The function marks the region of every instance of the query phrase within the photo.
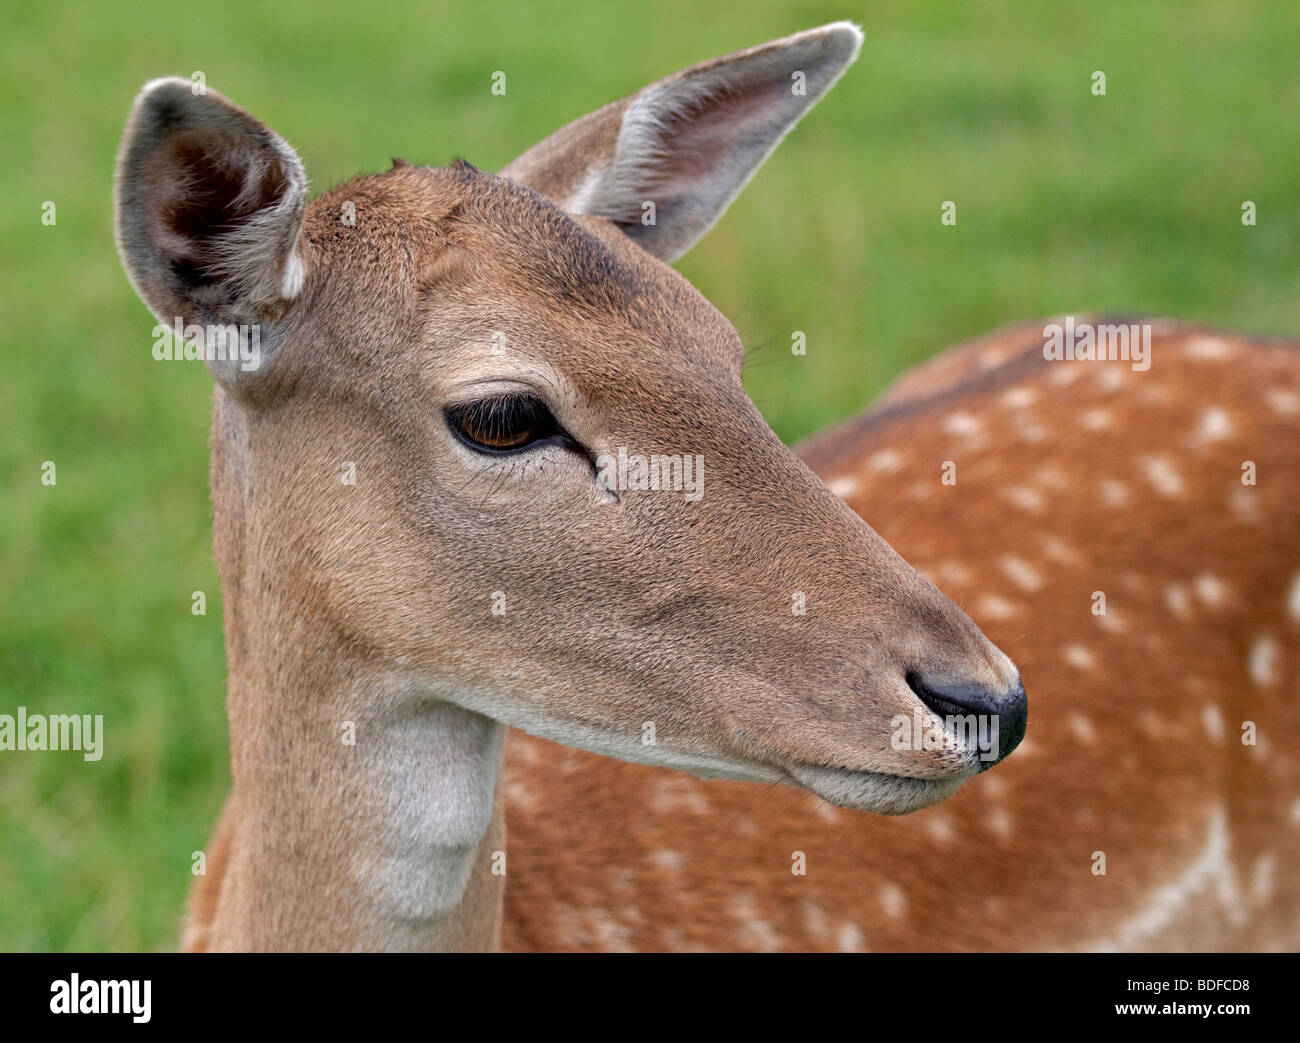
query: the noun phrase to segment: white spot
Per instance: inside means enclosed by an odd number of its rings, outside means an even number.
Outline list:
[[[1183,483],[1181,477],[1166,458],[1159,456],[1145,456],[1140,461],[1146,476],[1156,490],[1163,496],[1170,497],[1180,495],[1183,489]]]
[[[972,572],[962,563],[957,561],[946,561],[940,563],[935,570],[937,581],[936,585],[950,585],[957,586],[970,584],[973,580]]]
[[[1277,413],[1288,416],[1293,416],[1300,412],[1300,394],[1276,388],[1272,388],[1266,391],[1266,398],[1271,408]]]
[[[1005,359],[1005,352],[995,349],[987,351],[981,356],[979,365],[983,368],[990,369],[1002,364]]]
[[[1047,431],[1040,425],[1032,423],[1024,423],[1018,427],[1018,434],[1021,440],[1033,444],[1041,442],[1047,437]]]
[[[1288,613],[1291,619],[1300,623],[1300,572],[1293,576],[1287,600]]]
[[[898,885],[893,883],[887,883],[882,889],[880,897],[882,906],[887,916],[892,919],[897,919],[903,916],[907,907],[906,895]]]
[[[1229,506],[1239,519],[1246,522],[1255,522],[1258,518],[1258,502],[1254,488],[1244,487],[1238,487],[1233,489],[1229,496]]]
[[[1109,426],[1111,422],[1111,416],[1108,410],[1101,409],[1092,409],[1084,413],[1081,418],[1082,426],[1089,430],[1100,430]]]
[[[1293,825],[1300,826],[1300,797],[1296,797],[1292,802],[1290,810],[1290,818]]]
[[[1195,578],[1195,586],[1197,594],[1206,606],[1213,609],[1221,607],[1226,599],[1226,589],[1223,583],[1216,577],[1207,573],[1202,573]]]
[[[530,788],[521,781],[516,780],[510,782],[506,788],[506,794],[507,800],[511,807],[518,808],[523,811],[530,812],[537,810],[537,801],[536,796]]]
[[[840,952],[857,953],[865,950],[865,939],[860,929],[853,923],[847,922],[842,924],[839,931],[838,946]]]
[[[1037,512],[1043,508],[1044,504],[1042,495],[1036,490],[1027,486],[1012,486],[1004,490],[1004,494],[1011,503],[1020,508],[1028,511]]]
[[[924,821],[924,825],[931,838],[940,843],[950,843],[955,835],[950,817],[944,812],[934,812]],[[1300,808],[1300,800],[1296,804]]]
[[[831,480],[827,485],[831,492],[842,499],[846,499],[851,497],[861,490],[861,485],[858,480],[850,476],[842,476]]]
[[[1024,408],[1032,404],[1037,398],[1036,392],[1031,388],[1021,386],[1009,390],[1003,395],[1001,400],[1004,405],[1010,408]]]
[[[984,427],[977,417],[972,416],[967,412],[955,412],[944,421],[944,430],[950,434],[955,434],[976,446],[984,444],[982,435]]]
[[[1116,935],[1085,947],[1090,951],[1131,951],[1142,946],[1179,921],[1188,909],[1199,904],[1203,896],[1212,891],[1229,922],[1240,925],[1245,916],[1231,859],[1226,811],[1217,806],[1211,814],[1205,844],[1183,871],[1155,891],[1139,912],[1121,927]]]
[[[1004,556],[999,563],[1002,570],[1018,587],[1028,592],[1033,592],[1041,589],[1043,582],[1039,572],[1020,558],[1013,556]]]
[[[1051,560],[1062,564],[1073,565],[1080,564],[1082,560],[1080,554],[1074,549],[1055,537],[1049,537],[1043,541],[1044,555]]]
[[[1096,383],[1100,390],[1107,393],[1119,390],[1123,385],[1130,370],[1125,367],[1112,366],[1097,370]]]
[[[807,932],[820,939],[826,939],[829,934],[829,928],[824,911],[816,902],[805,899],[803,903],[805,925]]]
[[[1095,665],[1096,661],[1092,653],[1084,647],[1078,644],[1066,646],[1063,650],[1064,659],[1071,665],[1082,670],[1092,669]]]
[[[1108,607],[1106,614],[1093,617],[1099,627],[1111,633],[1119,633],[1125,631],[1125,622],[1119,613],[1112,607]]]
[[[1044,467],[1035,472],[1034,479],[1047,488],[1056,491],[1064,491],[1070,488],[1071,483],[1068,477],[1061,471],[1054,467]]]
[[[1221,742],[1225,733],[1225,726],[1221,712],[1217,704],[1207,704],[1202,711],[1202,722],[1208,737],[1214,742]]]
[[[1232,426],[1228,413],[1220,407],[1212,406],[1204,410],[1201,416],[1200,424],[1192,438],[1193,445],[1203,445],[1224,439],[1231,433]]]
[[[587,920],[592,926],[592,932],[598,940],[602,951],[613,952],[630,952],[635,950],[632,941],[632,932],[629,927],[618,922],[611,910],[594,908],[587,913]]]
[[[822,800],[817,800],[814,810],[814,814],[821,820],[830,825],[836,824],[839,820],[840,813],[836,807]]]
[[[1184,351],[1188,357],[1198,359],[1222,359],[1228,357],[1232,351],[1232,345],[1225,340],[1217,337],[1198,336],[1184,343]]]
[[[1275,883],[1276,858],[1270,854],[1265,854],[1257,860],[1253,874],[1252,889],[1257,900],[1262,903],[1268,901],[1273,895]]]
[[[969,413],[955,413],[946,418],[943,425],[944,429],[948,432],[955,435],[970,436],[978,434],[982,429],[980,421]]]
[[[1076,713],[1071,716],[1070,723],[1071,728],[1080,741],[1086,744],[1092,743],[1095,738],[1095,733],[1090,719],[1082,714]]]
[[[1053,384],[1060,386],[1067,386],[1075,382],[1082,375],[1082,368],[1076,363],[1062,362],[1054,367],[1050,379]]]
[[[539,753],[537,748],[532,742],[512,739],[510,743],[510,757],[517,762],[531,765],[536,763],[539,759]]]
[[[902,467],[903,459],[899,453],[891,449],[885,449],[875,453],[868,459],[867,464],[870,469],[882,473],[892,473],[897,471]]]
[[[733,895],[730,903],[732,912],[741,925],[738,934],[742,940],[742,945],[753,950],[768,952],[778,951],[780,947],[779,935],[770,923],[758,917],[758,910],[753,894],[749,892],[742,892]]]
[[[1019,610],[1017,605],[999,596],[992,595],[981,598],[976,608],[976,615],[982,618],[995,619],[1006,619],[1016,614]]]
[[[694,779],[676,775],[667,775],[656,782],[651,798],[654,808],[661,812],[672,812],[681,810],[700,815],[708,815],[711,811],[711,805],[709,801],[697,786]]]
[[[1015,831],[1014,822],[1010,814],[1004,808],[993,808],[986,813],[986,822],[991,832],[1003,840],[1008,840],[1013,836]]]
[[[1275,640],[1267,635],[1262,635],[1255,641],[1250,650],[1248,662],[1248,672],[1257,686],[1266,687],[1275,684],[1278,678],[1278,662],[1280,651]]]
[[[1174,583],[1167,586],[1164,591],[1164,601],[1170,612],[1179,619],[1187,619],[1190,615],[1191,600],[1186,588],[1179,584]]]
[[[1129,496],[1127,488],[1122,482],[1112,479],[1099,481],[1099,488],[1103,499],[1108,505],[1117,507],[1125,505]]]
[[[666,848],[655,851],[651,856],[651,861],[658,867],[670,872],[679,872],[682,864],[682,857],[679,852]]]

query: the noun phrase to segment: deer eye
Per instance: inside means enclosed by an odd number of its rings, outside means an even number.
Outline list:
[[[568,438],[547,407],[539,399],[526,395],[513,394],[482,399],[467,403],[447,406],[444,411],[445,418],[453,433],[471,448],[485,453],[508,453],[521,451],[541,442]]]

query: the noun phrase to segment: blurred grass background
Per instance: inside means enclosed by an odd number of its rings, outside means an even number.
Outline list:
[[[197,71],[297,146],[317,190],[388,165],[391,156],[438,165],[457,155],[493,170],[558,125],[687,64],[832,20],[852,18],[868,33],[860,61],[776,154],[717,228],[679,266],[759,350],[745,379],[774,428],[789,441],[858,410],[900,371],[951,344],[1013,320],[1097,309],[1176,316],[1255,331],[1300,332],[1300,119],[1300,5],[1200,0],[1029,4],[698,0],[630,6],[603,0],[568,3],[146,3],[25,4],[6,8],[0,99],[0,242],[0,711],[104,713],[106,755],[93,765],[74,753],[0,753],[0,949],[125,950],[174,947],[193,851],[204,848],[228,784],[221,607],[211,555],[207,473],[208,378],[201,366],[159,366],[150,357],[152,319],[128,286],[111,243],[110,183],[114,154],[131,98],[147,78]],[[794,329],[808,333],[807,357],[787,351]],[[208,592],[208,615],[190,615],[193,590]],[[1240,225],[1242,201],[1258,204],[1258,226]],[[957,226],[940,225],[942,201],[957,202]],[[40,484],[44,460],[57,463],[58,486]],[[1089,93],[1094,69],[1107,74],[1107,96]],[[507,72],[506,96],[490,94],[493,70]],[[57,225],[40,223],[45,200],[57,204]]]

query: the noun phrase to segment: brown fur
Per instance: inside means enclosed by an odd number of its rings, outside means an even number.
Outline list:
[[[1300,570],[1300,534],[1291,485],[1300,465],[1297,417],[1278,409],[1300,393],[1300,347],[1173,325],[1155,338],[1152,370],[1133,374],[1110,364],[1043,362],[1041,325],[1026,324],[957,348],[902,377],[870,412],[812,439],[801,452],[825,479],[862,475],[864,488],[851,502],[914,561],[952,589],[995,639],[1016,650],[1037,698],[1031,737],[1003,769],[940,806],[899,820],[855,815],[794,791],[698,780],[660,769],[614,762],[513,733],[505,763],[512,872],[506,892],[505,945],[517,950],[872,949],[879,951],[1070,949],[1114,942],[1199,856],[1214,805],[1226,808],[1235,899],[1222,900],[1212,874],[1189,888],[1189,901],[1165,927],[1130,940],[1143,949],[1293,950],[1300,935],[1300,827],[1295,820],[1300,771],[1286,738],[1298,722],[1289,691],[1300,669],[1300,622],[1288,615],[1286,597]],[[1136,468],[1135,432],[1145,453],[1167,454],[1186,485],[1183,496],[1162,496]],[[1238,431],[1218,446],[1195,447],[1193,403],[1227,409]],[[1262,634],[1274,637],[1282,650],[1275,684],[1260,686],[1247,675],[1249,649]],[[943,420],[960,411],[982,419],[992,440],[978,449],[943,431]],[[1009,553],[1024,559],[1045,581],[1035,593],[1021,590],[996,564]],[[1124,628],[1108,631],[1089,610],[1092,591],[1101,588]],[[884,449],[905,454],[902,474],[874,475],[866,462]],[[1107,410],[1112,426],[1091,445],[1078,437],[1090,410]],[[923,494],[942,458],[959,461],[959,483]],[[1097,483],[1121,480],[1130,491],[1130,513],[1107,504]],[[1216,609],[1195,592],[1198,574],[1222,581],[1224,602]],[[982,599],[993,596],[1015,606],[1009,618],[981,619]],[[1021,485],[1042,491],[1040,511],[1008,500]],[[1097,666],[1084,670],[1063,655],[1074,644],[1093,650]],[[1261,482],[1253,491],[1239,483],[1243,458],[1257,463]],[[1001,396],[1024,388],[1038,395],[1030,406],[1009,408]],[[1196,343],[1226,344],[1223,358],[1196,358]],[[1240,744],[1243,720],[1257,723],[1259,745]],[[1216,740],[1203,718],[1216,705],[1224,731]],[[790,874],[793,851],[807,854],[808,875]],[[1168,599],[1171,588],[1188,595],[1185,618]],[[1107,876],[1090,872],[1096,850],[1107,853]],[[197,889],[191,919],[211,916]],[[1107,391],[1098,378],[1123,372],[1122,385]],[[1080,371],[1069,385],[1054,382],[1068,364]],[[1208,506],[1188,518],[1193,499]]]
[[[1294,514],[1276,476],[1295,474],[1294,418],[1285,409],[1295,391],[1294,351],[1233,345],[1231,367],[1181,329],[1162,333],[1151,373],[1045,364],[1028,333],[1014,331],[905,380],[874,414],[808,446],[807,457],[856,514],[770,432],[740,386],[740,344],[729,323],[665,263],[704,232],[784,134],[854,58],[861,33],[837,24],[690,68],[561,131],[496,177],[461,163],[439,170],[401,164],[305,202],[305,171],[281,138],[214,92],[194,97],[187,81],[155,81],[137,99],[118,161],[117,236],[130,278],[161,320],[265,326],[263,366],[213,360],[212,482],[216,552],[225,598],[233,790],[192,903],[186,949],[486,949],[504,940],[513,947],[1026,947],[1153,943],[1174,907],[1181,945],[1284,939],[1241,916],[1294,902],[1277,877],[1294,863],[1294,837],[1263,834],[1294,801],[1279,671],[1295,668],[1285,574],[1294,568]],[[792,782],[847,807],[898,814],[935,803],[984,766],[971,746],[898,747],[893,720],[922,713],[920,687],[982,692],[998,714],[1024,705],[1016,670],[969,617],[863,522],[870,516],[1028,660],[1051,693],[1036,760],[976,781],[957,803],[893,828],[789,791],[697,782],[650,768],[618,768],[517,738],[505,782],[498,779],[503,721],[590,750],[740,778]],[[450,432],[443,409],[507,387],[543,399],[573,440],[502,459],[471,450]],[[596,481],[599,453],[700,453],[708,464],[704,499],[608,491]],[[1263,745],[1234,753],[1233,730],[1247,713],[1258,719]],[[1245,494],[1233,485],[1243,453],[1260,463],[1261,486]],[[515,828],[507,877],[498,876],[508,799]],[[1087,610],[1092,590],[1107,590],[1115,615],[1099,623]],[[659,225],[636,221],[644,199],[658,200]],[[1088,872],[1094,849],[1112,859],[1107,878]],[[939,484],[943,460],[959,462],[958,485]],[[808,876],[788,876],[796,850],[808,856]],[[1109,537],[1116,518],[1142,549]],[[807,72],[807,97],[790,92],[792,73]],[[1217,411],[1190,428],[1207,394]],[[1112,509],[1118,480],[1131,511]]]
[[[1156,950],[1293,950],[1300,942],[1300,768],[1289,738],[1300,724],[1293,692],[1300,673],[1300,619],[1287,603],[1300,580],[1300,524],[1294,489],[1300,465],[1300,345],[1159,323],[1149,372],[1132,372],[1124,362],[1045,362],[1041,324],[1027,324],[955,349],[902,377],[870,412],[808,441],[800,452],[827,482],[852,475],[862,486],[849,500],[899,550],[952,593],[996,642],[1015,652],[1034,700],[1029,738],[1008,762],[941,805],[898,820],[858,815],[791,791],[698,780],[604,760],[514,734],[506,757],[512,872],[507,892],[505,945],[530,950],[844,949],[1002,951],[1115,947]],[[1198,872],[1217,807],[1225,811],[1227,858]],[[1143,470],[1143,457],[1164,458],[1183,483],[1181,493],[1162,493]],[[1247,663],[1261,638],[1277,645],[1271,684],[1252,678]],[[1197,440],[1203,412],[1224,409],[1232,431],[1217,442]],[[944,428],[959,413],[978,420],[984,440]],[[1042,587],[1023,589],[1029,574],[1001,567],[1008,556],[1028,564]],[[898,470],[873,470],[872,457],[886,450],[899,455]],[[1122,482],[1130,497],[1123,507],[1105,499],[1109,481]],[[940,462],[957,461],[958,484],[939,486]],[[1154,910],[1181,879],[1184,890],[1164,918]],[[1108,618],[1090,614],[1092,591],[1108,594]],[[1258,487],[1241,485],[1243,460],[1258,464]],[[1259,745],[1241,744],[1243,721],[1256,722]],[[793,851],[807,854],[807,876],[791,875]],[[1036,396],[1030,405],[1013,406],[1002,396],[1027,390]],[[1096,850],[1108,857],[1105,877],[1091,873]]]

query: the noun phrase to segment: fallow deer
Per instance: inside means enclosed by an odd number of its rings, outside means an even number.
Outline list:
[[[151,82],[136,101],[118,159],[118,250],[141,297],[163,323],[260,330],[257,364],[213,357],[212,481],[217,558],[225,597],[233,787],[191,902],[185,949],[965,948],[1287,944],[1296,929],[1297,777],[1285,752],[1285,683],[1300,627],[1294,516],[1285,483],[1296,471],[1297,368],[1293,349],[1159,326],[1151,372],[1130,375],[1114,364],[1047,363],[1030,330],[1020,329],[922,368],[866,416],[807,446],[807,465],[777,440],[740,388],[741,345],[728,323],[668,265],[704,233],[793,124],[857,56],[861,33],[843,22],[692,67],[567,126],[494,177],[459,162],[441,170],[400,164],[307,201],[304,167],[282,138],[220,96],[177,79]],[[1012,751],[1025,732],[1026,700],[1017,669],[954,604],[861,520],[873,519],[1029,664],[1050,708],[1028,748],[940,808],[921,812]],[[601,463],[620,451],[702,458],[703,496],[610,484]],[[993,725],[992,749],[950,728],[963,715]],[[1242,487],[1239,455],[1259,465],[1259,485]],[[922,742],[896,743],[899,721],[917,721]],[[1254,747],[1235,739],[1246,718],[1259,727]],[[1110,596],[1105,616],[1089,612],[1095,590]],[[743,781],[704,783],[665,768]]]

